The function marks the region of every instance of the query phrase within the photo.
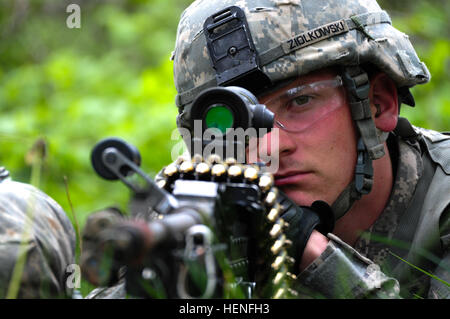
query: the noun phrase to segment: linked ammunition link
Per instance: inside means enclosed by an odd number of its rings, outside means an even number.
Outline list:
[[[265,216],[259,228],[258,247],[258,256],[265,256],[258,269],[263,273],[256,275],[256,297],[263,298],[294,298],[298,295],[296,291],[290,288],[296,278],[292,271],[295,260],[286,253],[292,242],[286,238],[285,231],[289,224],[281,218],[283,207],[277,202],[278,190],[274,185],[274,178],[272,174],[263,171],[258,165],[240,164],[232,157],[223,161],[218,155],[211,155],[205,161],[200,155],[196,155],[191,158],[179,157],[176,161],[164,168],[157,181],[158,186],[170,192],[172,191],[174,183],[177,179],[200,180],[221,183],[241,183],[257,185],[261,193],[260,203],[264,209]],[[240,259],[235,261],[231,268],[248,266],[248,261]],[[248,239],[237,237],[235,244],[245,244]]]

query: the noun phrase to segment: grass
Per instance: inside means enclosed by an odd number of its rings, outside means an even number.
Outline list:
[[[6,299],[16,299],[18,295],[20,289],[20,285],[25,267],[26,263],[27,255],[28,243],[32,238],[32,234],[34,214],[34,204],[36,200],[36,196],[32,194],[31,198],[27,199],[28,204],[26,214],[25,213],[26,218],[17,255],[17,261],[14,266],[6,297]],[[32,169],[32,175],[31,182],[34,186],[39,187],[40,177],[40,173],[42,165],[42,158],[38,158],[33,162]]]
[[[450,283],[447,282],[427,271],[416,266],[404,259],[395,254],[390,251],[389,252],[389,253],[403,262],[407,264],[413,268],[420,271],[421,272],[438,281],[450,288]]]
[[[64,176],[64,181],[67,198],[71,212],[73,220],[74,220],[73,225],[76,233],[77,241],[75,256],[76,264],[79,264],[79,259],[81,255],[82,249],[82,239],[81,235],[80,228],[76,214],[74,210],[70,196],[69,188],[68,184],[68,180],[66,176]]]

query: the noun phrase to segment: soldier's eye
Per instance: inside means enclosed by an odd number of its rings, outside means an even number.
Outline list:
[[[288,111],[297,112],[303,111],[306,107],[310,105],[313,98],[312,96],[308,95],[301,95],[291,99],[287,104],[286,107]]]
[[[291,101],[291,105],[294,106],[301,106],[307,104],[312,98],[311,96],[303,95],[295,98]]]

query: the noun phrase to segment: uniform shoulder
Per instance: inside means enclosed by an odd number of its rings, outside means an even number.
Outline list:
[[[439,132],[434,130],[422,128],[422,127],[413,126],[414,130],[426,138],[433,143],[436,143],[444,141],[448,141],[449,144],[446,146],[450,146],[450,132]]]
[[[418,127],[414,126],[414,130],[422,136],[423,136],[424,140],[427,145],[428,151],[432,160],[440,166],[447,175],[450,175],[450,132],[440,132],[428,129]]]

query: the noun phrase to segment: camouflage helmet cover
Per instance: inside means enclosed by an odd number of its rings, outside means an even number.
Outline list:
[[[305,74],[322,68],[339,65],[359,65],[370,62],[391,77],[399,88],[408,87],[428,82],[431,77],[427,68],[419,59],[407,35],[394,28],[387,13],[381,9],[375,0],[198,0],[193,3],[183,12],[178,27],[175,50],[173,55],[175,84],[178,94],[176,103],[181,108],[177,126],[188,127],[188,112],[192,101],[201,90],[217,85],[216,72],[211,61],[203,32],[203,24],[208,17],[230,6],[238,6],[244,10],[256,50],[260,58],[262,70],[273,83]]]

